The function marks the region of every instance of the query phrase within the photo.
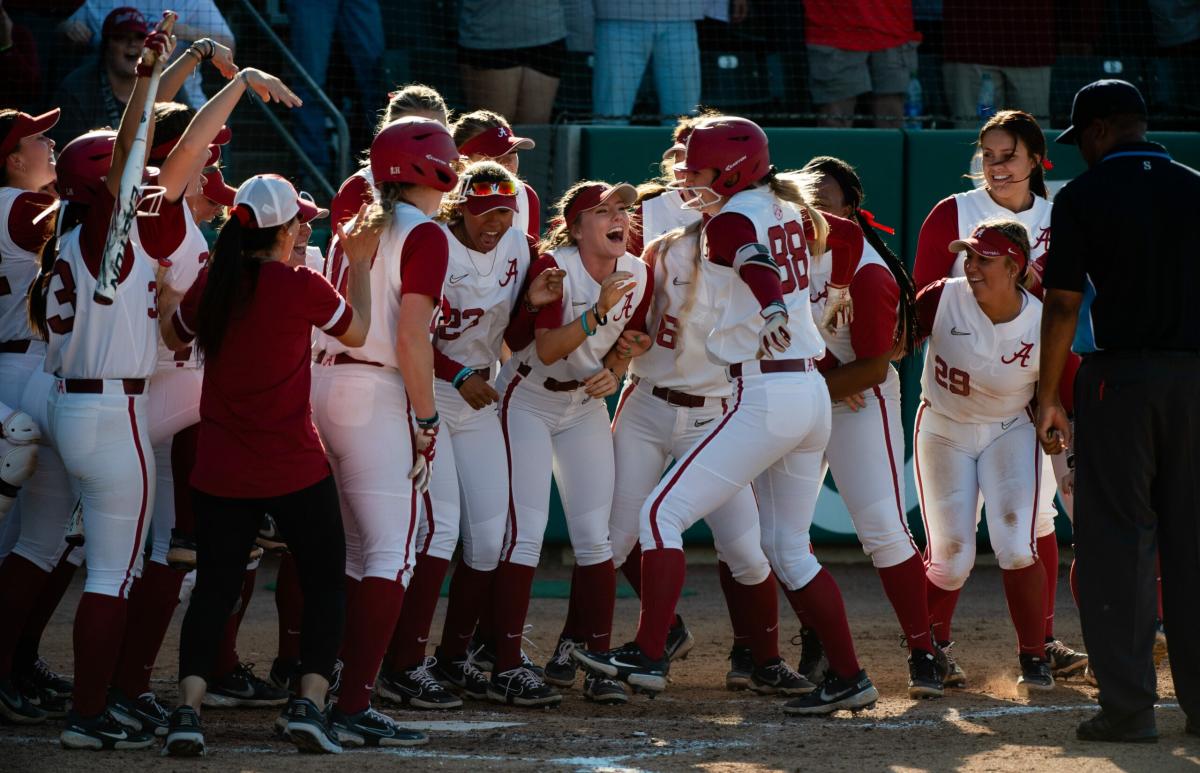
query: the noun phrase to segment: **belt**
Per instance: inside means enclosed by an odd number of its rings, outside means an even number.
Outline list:
[[[32,343],[30,339],[15,340],[0,342],[0,353],[26,353],[29,349]]]
[[[687,408],[695,408],[704,407],[708,402],[708,398],[701,396],[694,395],[663,387],[654,386],[649,390],[653,396],[666,402],[671,406]]]
[[[556,392],[568,392],[576,390],[582,386],[583,382],[577,380],[561,381],[547,377],[542,385],[547,391]],[[532,372],[532,368],[528,365],[524,363],[520,363],[517,367],[518,374],[524,377],[528,377]]]
[[[816,363],[812,358],[804,359],[774,360],[765,359],[744,363],[736,363],[728,367],[728,373],[731,378],[739,378],[745,376],[784,372],[810,372],[816,370]]]
[[[357,359],[351,356],[347,353],[340,353],[333,355],[332,360],[327,360],[328,356],[326,352],[322,351],[315,356],[314,361],[320,364],[342,365],[344,364],[365,365],[382,368],[387,366],[375,362]]]
[[[60,391],[67,393],[92,394],[111,394],[142,395],[145,389],[146,380],[139,378],[132,378],[128,379],[59,379]]]

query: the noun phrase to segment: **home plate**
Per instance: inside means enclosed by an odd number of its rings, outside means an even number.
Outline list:
[[[480,731],[523,726],[525,722],[453,721],[417,721],[397,720],[398,724],[405,729],[434,732],[463,732]]]

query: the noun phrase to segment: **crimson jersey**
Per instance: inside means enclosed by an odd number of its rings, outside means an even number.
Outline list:
[[[982,312],[965,277],[938,280],[917,294],[917,311],[920,334],[929,338],[922,378],[922,397],[937,412],[959,422],[984,424],[1009,421],[1025,413],[1035,393],[1039,370],[1041,302],[1028,292],[1021,289],[1024,305],[1019,314],[1009,322],[995,324]]]
[[[356,215],[363,204],[369,204],[375,201],[375,192],[373,176],[369,166],[363,166],[343,182],[330,204],[330,216],[332,224],[342,224],[348,221]]]
[[[26,294],[40,270],[40,251],[53,233],[54,217],[45,217],[35,224],[33,220],[56,202],[49,194],[26,191],[11,187],[2,187],[0,191],[0,342],[30,339],[34,336],[28,324]]]

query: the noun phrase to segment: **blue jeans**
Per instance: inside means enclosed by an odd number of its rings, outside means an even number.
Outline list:
[[[381,77],[384,46],[383,24],[378,0],[291,0],[288,4],[292,52],[317,85],[325,89],[329,57],[334,35],[338,36],[350,62],[360,110],[368,127],[372,127],[384,97]],[[310,159],[323,171],[329,168],[329,145],[326,127],[326,111],[305,83],[298,79],[289,83],[306,105],[294,111],[295,137]],[[335,186],[341,181],[333,180]]]
[[[597,20],[595,27],[595,47],[593,89],[593,105],[598,123],[627,123],[647,63],[653,55],[653,70],[660,112],[667,115],[693,114],[700,99],[701,81],[699,49],[695,21],[667,21]]]

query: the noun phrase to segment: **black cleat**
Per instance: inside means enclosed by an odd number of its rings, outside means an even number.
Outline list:
[[[1054,689],[1055,682],[1050,669],[1050,664],[1048,660],[1027,654],[1019,654],[1021,673],[1017,681],[1018,694],[1028,698],[1031,692],[1046,692]]]
[[[750,678],[754,670],[754,664],[752,652],[748,646],[734,645],[729,654],[730,667],[725,678],[726,690],[737,691],[747,689],[750,684]]]
[[[694,637],[680,616],[676,614],[674,622],[669,630],[664,650],[664,655],[668,661],[684,660],[695,645]]]
[[[360,747],[364,746],[381,747],[415,746],[426,744],[429,740],[423,733],[402,728],[390,717],[370,707],[356,714],[348,715],[341,712],[335,706],[332,710],[330,723],[332,732],[339,742],[345,747]]]
[[[253,664],[239,663],[232,673],[210,681],[202,705],[206,707],[264,707],[285,705],[289,697],[287,690],[277,687],[258,677],[252,670]]]
[[[170,717],[170,713],[157,699],[153,692],[149,691],[134,698],[127,697],[120,689],[112,688],[108,695],[108,711],[119,723],[133,730],[148,733],[160,737],[167,735]]]
[[[931,652],[920,649],[915,649],[910,652],[908,660],[909,673],[908,696],[913,699],[939,698],[944,696],[943,675],[942,668],[939,664],[939,658]]]
[[[623,681],[635,689],[655,694],[666,689],[669,663],[665,658],[656,661],[651,659],[644,654],[636,642],[630,642],[618,648],[599,653],[594,653],[577,649],[573,651],[573,656],[588,671]]]
[[[495,671],[495,650],[489,645],[473,639],[469,645],[469,652],[475,666],[483,672],[491,673]],[[545,678],[544,669],[533,662],[522,649],[520,653],[521,661],[521,667],[530,670],[541,679]]]
[[[0,714],[7,722],[19,724],[38,724],[44,722],[48,717],[47,713],[37,706],[8,679],[0,679]]]
[[[493,675],[490,681],[487,694],[489,699],[496,702],[524,707],[546,707],[560,705],[563,696],[554,688],[546,683],[528,668],[519,667],[514,669]]]
[[[955,643],[951,641],[943,641],[936,643],[945,663],[943,685],[948,688],[964,688],[967,684],[967,677],[965,672],[957,662],[952,652]]]
[[[332,734],[328,714],[320,710],[311,700],[297,697],[291,701],[284,715],[287,719],[284,733],[301,752],[340,754],[343,750],[337,738]]]
[[[435,657],[426,657],[423,663],[417,667],[393,674],[381,674],[376,683],[376,693],[387,701],[403,706],[410,706],[417,709],[438,710],[461,708],[464,702],[438,681],[431,671],[436,664]]]
[[[275,687],[294,693],[293,682],[297,681],[300,675],[300,663],[298,659],[282,658],[277,657],[273,661],[267,680]]]
[[[1089,661],[1087,654],[1075,651],[1060,641],[1056,639],[1046,642],[1045,649],[1052,676],[1058,679],[1064,679],[1077,674],[1082,674],[1087,668]]]
[[[879,697],[878,692],[864,671],[860,670],[852,679],[847,680],[830,671],[820,689],[784,705],[784,712],[790,715],[808,716],[825,715],[840,710],[858,711],[873,708]]]
[[[206,746],[199,715],[190,706],[184,705],[176,708],[171,714],[169,720],[169,727],[162,752],[163,756],[184,757],[205,756]]]
[[[64,748],[75,750],[131,750],[148,748],[154,744],[156,738],[151,734],[132,730],[122,725],[106,711],[94,717],[84,718],[72,712],[68,716],[65,726],[60,735],[60,742]]]
[[[572,651],[580,645],[573,640],[566,638],[560,638],[553,655],[547,662],[543,670],[545,682],[556,687],[572,688],[577,677],[578,665],[572,656]]]
[[[483,700],[487,699],[488,678],[474,663],[469,655],[455,659],[448,659],[435,652],[436,662],[431,671],[436,679],[444,685],[459,690],[465,697],[476,700]]]
[[[586,699],[605,705],[614,705],[628,703],[629,697],[621,683],[615,680],[589,673],[585,675],[583,694]]]
[[[829,662],[819,638],[815,630],[810,628],[802,628],[800,634],[792,639],[792,644],[801,646],[800,655],[796,671],[814,685],[821,685],[828,673]]]
[[[762,695],[800,696],[810,694],[817,687],[791,668],[782,658],[776,658],[763,665],[757,666],[753,670],[749,681],[748,688],[755,693]]]

